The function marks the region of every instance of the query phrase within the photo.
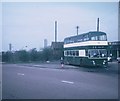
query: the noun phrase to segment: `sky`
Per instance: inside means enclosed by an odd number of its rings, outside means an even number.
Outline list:
[[[47,39],[48,43],[49,47],[50,46],[52,41],[54,41],[54,29],[55,21],[57,21],[58,30],[57,33],[58,34],[57,41],[63,41],[65,37],[76,35],[77,33],[76,26],[79,26],[79,34],[85,33],[91,31],[96,31],[96,25],[98,16],[100,20],[100,31],[106,32],[107,34],[108,41],[117,41],[118,39],[118,2],[3,2],[2,5],[2,51],[6,51],[9,50],[9,45],[11,42],[12,46],[12,50],[16,50],[25,49],[30,50],[28,49],[37,48],[37,50],[39,50],[44,47],[44,39]]]

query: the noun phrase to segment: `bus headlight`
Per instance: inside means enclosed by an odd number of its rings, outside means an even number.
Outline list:
[[[103,65],[105,65],[106,61],[105,59],[103,62]]]
[[[93,65],[95,65],[95,61],[91,61],[93,62]]]

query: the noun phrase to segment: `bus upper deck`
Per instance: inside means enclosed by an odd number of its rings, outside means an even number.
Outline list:
[[[98,31],[100,32],[94,31],[90,31],[92,32],[85,33],[80,35],[68,37],[64,39],[64,44],[74,43],[88,41],[107,41],[107,37],[106,33],[102,32]]]

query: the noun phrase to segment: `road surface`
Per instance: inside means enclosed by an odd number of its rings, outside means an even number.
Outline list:
[[[88,68],[84,70],[83,69],[78,69],[74,68],[70,69],[64,69],[68,67],[67,66],[62,69],[59,64],[46,64],[40,65],[37,64],[36,66],[32,64],[30,65],[26,64],[3,64],[2,69],[2,98],[5,99],[117,99],[118,97],[118,76],[117,72],[113,72],[109,73],[109,69],[105,69],[100,72],[88,72]],[[102,74],[103,71],[108,71],[103,73]],[[111,68],[110,71],[112,70]]]

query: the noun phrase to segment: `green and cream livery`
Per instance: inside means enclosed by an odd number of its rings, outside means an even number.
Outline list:
[[[64,62],[65,64],[69,64],[83,66],[102,66],[106,67],[108,65],[107,58],[107,46],[108,48],[107,36],[105,32],[97,31],[93,31],[79,35],[68,37],[64,39]]]

